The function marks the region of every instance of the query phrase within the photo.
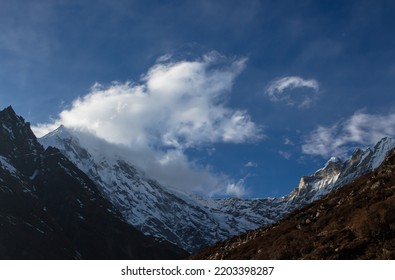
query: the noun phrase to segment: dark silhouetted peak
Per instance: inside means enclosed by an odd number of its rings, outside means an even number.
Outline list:
[[[30,129],[30,124],[25,122],[24,118],[20,116],[17,115],[11,106],[8,106],[8,107],[1,111],[0,112],[0,120],[5,123],[17,125],[17,123],[20,127],[29,126]]]
[[[25,121],[23,117],[17,115],[11,106],[9,106],[0,112],[0,133],[10,140],[18,140],[19,138],[23,138],[27,140],[34,140],[38,144],[35,136],[30,127],[30,123]]]
[[[5,157],[18,169],[26,175],[30,175],[34,170],[34,166],[36,162],[38,155],[43,151],[43,147],[38,142],[28,123],[21,117],[15,113],[11,106],[10,106],[0,112],[0,155]]]
[[[118,211],[110,201],[101,194],[94,182],[62,153],[56,147],[49,147],[45,150],[38,142],[29,125],[22,117],[17,116],[12,108],[9,107],[0,112],[0,203],[1,207],[0,224],[0,259],[111,259],[177,259],[185,257],[188,253],[165,241],[157,241],[152,237],[146,236],[131,225],[125,222]]]
[[[16,114],[14,110],[11,105],[7,107],[0,112],[2,112],[13,115],[17,115]]]

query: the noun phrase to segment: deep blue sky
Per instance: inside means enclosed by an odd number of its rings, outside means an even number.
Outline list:
[[[216,141],[182,149],[183,154],[198,167],[210,166],[210,172],[225,175],[236,182],[241,179],[249,197],[283,196],[296,187],[301,176],[311,174],[333,155],[345,157],[355,146],[372,146],[382,135],[394,136],[395,126],[395,1],[254,1],[209,0],[193,1],[129,1],[124,0],[72,1],[12,1],[0,0],[0,107],[12,105],[18,113],[33,124],[53,122],[62,110],[69,109],[76,98],[85,96],[96,82],[108,88],[114,80],[122,83],[129,81],[138,82],[162,55],[172,55],[172,61],[200,61],[203,55],[215,51],[228,61],[247,59],[243,70],[234,78],[232,89],[228,91],[224,102],[227,108],[244,111],[255,125],[261,128],[261,138],[236,142]]]

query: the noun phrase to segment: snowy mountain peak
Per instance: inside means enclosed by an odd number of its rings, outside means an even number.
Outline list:
[[[314,173],[316,177],[317,176],[322,177],[328,176],[328,173],[331,177],[334,173],[339,173],[340,171],[340,169],[343,163],[339,158],[335,157],[331,157],[322,168],[318,170]]]
[[[312,175],[302,177],[299,186],[289,195],[285,197],[272,199],[263,198],[259,199],[209,199],[172,190],[149,178],[138,170],[132,158],[128,157],[126,153],[117,146],[77,131],[70,130],[62,126],[39,140],[44,146],[55,146],[82,170],[94,181],[101,191],[119,210],[126,221],[145,233],[160,239],[165,239],[191,252],[214,243],[249,230],[274,223],[291,211],[318,199],[332,190],[350,182],[357,177],[369,171],[382,160],[388,150],[395,145],[395,141],[391,139],[383,139],[374,149],[356,150],[350,158],[344,162],[334,157],[328,160],[326,164]]]
[[[49,137],[53,136],[64,139],[67,138],[72,138],[72,136],[69,131],[64,125],[60,125],[58,128],[44,136],[41,138],[51,138]]]
[[[378,167],[384,160],[388,151],[395,147],[395,139],[385,137],[378,142],[373,149],[369,148],[363,149],[355,149],[350,158],[344,161],[336,158],[332,158],[328,160],[324,167],[316,171],[313,175],[302,177],[298,187],[287,197],[301,204],[309,203],[319,198],[333,190],[349,183],[360,176]]]
[[[327,164],[331,162],[335,163],[340,161],[340,159],[336,157],[332,157],[328,160]]]
[[[395,146],[395,139],[389,138],[390,137],[385,137],[380,140],[375,146],[373,150],[374,156],[373,155],[372,168],[374,169],[376,168],[382,163],[386,156],[389,150]]]

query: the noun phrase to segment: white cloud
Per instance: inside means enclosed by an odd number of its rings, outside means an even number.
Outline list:
[[[225,194],[238,197],[244,196],[247,192],[244,184],[244,180],[242,179],[236,182],[229,183],[227,186]]]
[[[218,189],[219,181],[223,182],[224,176],[213,175],[207,168],[197,166],[190,161],[183,152],[187,149],[208,146],[214,143],[240,143],[257,141],[263,138],[262,129],[252,121],[246,111],[228,107],[225,102],[227,94],[231,91],[235,78],[245,67],[246,59],[228,60],[216,53],[209,53],[199,60],[171,62],[163,58],[146,73],[139,83],[113,83],[109,88],[96,83],[87,95],[74,101],[69,109],[63,110],[57,119],[50,123],[36,125],[33,129],[37,136],[41,136],[62,124],[69,128],[88,132],[109,142],[128,146],[130,150],[140,154],[142,151],[153,155],[150,160],[142,158],[140,166],[153,167],[157,174],[155,179],[161,180],[180,188],[188,182],[188,189],[208,187]]]
[[[243,165],[246,167],[258,167],[258,164],[254,162],[250,161],[246,163]]]
[[[320,126],[309,135],[302,147],[302,151],[306,154],[322,156],[326,158],[333,156],[344,157],[351,150],[358,146],[365,145],[372,145],[379,141],[382,138],[387,136],[391,137],[395,137],[395,113],[384,115],[377,115],[358,112],[348,119],[329,126]]]
[[[156,60],[156,63],[162,63],[170,61],[170,60],[172,57],[172,55],[170,54],[165,54],[161,56]]]
[[[319,83],[315,80],[311,79],[307,80],[297,76],[288,76],[273,81],[270,83],[265,92],[271,101],[276,102],[283,102],[290,106],[295,106],[301,108],[306,108],[311,106],[317,97],[317,94],[319,90]],[[299,89],[302,88],[306,88],[309,89],[302,92],[294,92],[295,89]]]

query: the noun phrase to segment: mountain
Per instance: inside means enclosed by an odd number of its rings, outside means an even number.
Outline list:
[[[92,259],[110,259],[183,258],[188,254],[172,244],[194,253],[202,248],[254,229],[274,224],[296,209],[302,208],[378,167],[389,150],[395,146],[395,139],[383,138],[374,148],[358,149],[345,161],[332,157],[323,167],[311,175],[302,177],[299,185],[288,196],[277,198],[243,199],[239,198],[214,199],[201,197],[164,186],[139,170],[132,157],[125,148],[104,141],[87,134],[61,127],[38,140],[22,117],[17,116],[10,106],[0,112],[0,201],[2,207],[0,214],[0,259],[69,259],[73,258]]]
[[[385,137],[376,144],[373,149],[369,148],[363,149],[356,149],[348,160],[342,161],[340,159],[333,157],[326,163],[324,167],[318,170],[312,176],[305,176],[301,178],[299,185],[291,194],[286,197],[286,199],[293,202],[297,208],[312,202],[335,189],[336,189],[373,170],[379,166],[383,161],[388,151],[395,147],[395,139]]]
[[[395,145],[395,140],[388,138],[384,138],[372,149],[356,150],[348,160],[344,161],[334,158],[330,159],[325,166],[310,176],[302,177],[299,186],[292,191],[288,196],[277,198],[246,199],[236,198],[215,199],[205,198],[175,190],[151,179],[137,168],[132,155],[128,155],[128,151],[124,148],[104,141],[82,132],[68,129],[62,126],[38,140],[45,147],[56,147],[70,160],[89,176],[96,184],[101,192],[120,212],[126,221],[141,231],[162,240],[166,240],[190,252],[194,252],[207,246],[253,229],[273,224],[292,211],[310,203],[377,167],[384,158],[387,151]]]
[[[91,179],[68,159],[57,149],[53,147],[44,148],[37,140],[28,123],[21,117],[16,115],[13,108],[9,107],[0,112],[0,201],[1,205],[0,216],[0,259],[169,259],[177,259],[186,257],[186,252],[167,242],[156,240],[141,233],[125,221],[117,209],[105,198]]]
[[[44,147],[56,147],[90,177],[97,185],[103,194],[119,209],[126,221],[145,233],[174,243],[188,251],[193,252],[215,242],[260,226],[259,225],[273,223],[278,214],[283,211],[283,199],[266,199],[244,200],[235,198],[221,199],[209,199],[186,193],[166,187],[151,179],[137,168],[125,149],[96,138],[84,133],[70,130],[62,126],[38,140]]]
[[[395,149],[393,149],[382,164],[375,170],[358,178],[351,183],[330,193],[321,199],[290,214],[276,224],[258,229],[230,239],[205,249],[191,257],[191,259],[395,259]],[[378,157],[373,157],[370,163],[378,164]],[[380,142],[375,148],[385,147],[384,142]],[[356,154],[360,154],[359,150]]]

